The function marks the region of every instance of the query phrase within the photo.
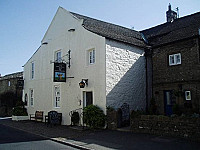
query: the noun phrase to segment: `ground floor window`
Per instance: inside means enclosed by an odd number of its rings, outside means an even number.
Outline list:
[[[34,106],[34,90],[32,89],[30,89],[30,106]]]
[[[191,100],[191,91],[185,91],[185,99],[187,100]]]
[[[54,99],[54,107],[59,108],[60,108],[60,103],[61,97],[60,90],[60,86],[55,86],[54,89],[55,96]]]

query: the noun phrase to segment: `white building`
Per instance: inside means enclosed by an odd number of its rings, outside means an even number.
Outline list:
[[[24,66],[24,83],[23,100],[28,102],[27,109],[29,114],[33,114],[37,110],[44,111],[44,115],[51,110],[55,110],[63,114],[62,124],[70,124],[70,119],[69,112],[76,109],[81,108],[91,103],[97,105],[105,111],[107,106],[118,108],[125,102],[129,104],[131,109],[145,109],[146,101],[146,82],[145,59],[144,52],[145,44],[139,32],[116,25],[108,23],[70,12],[60,7],[59,7],[43,39],[39,48],[27,62]],[[66,72],[66,76],[72,78],[66,78],[66,82],[54,82],[54,62],[59,61],[63,61],[69,63],[69,50],[71,50],[70,57],[70,69],[67,63]],[[80,89],[79,84],[83,79],[88,79],[88,85]]]

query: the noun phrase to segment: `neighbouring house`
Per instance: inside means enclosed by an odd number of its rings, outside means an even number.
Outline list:
[[[71,124],[69,113],[74,110],[79,109],[91,104],[98,105],[106,114],[106,107],[109,106],[116,108],[120,108],[123,103],[128,103],[130,110],[145,109],[146,105],[146,66],[145,51],[147,51],[147,47],[145,42],[142,37],[140,32],[109,23],[98,20],[70,12],[61,7],[59,7],[50,25],[41,42],[41,46],[37,50],[24,66],[24,81],[23,100],[27,102],[27,109],[29,114],[33,114],[38,110],[43,111],[46,115],[48,111],[55,110],[63,114],[62,124]]]
[[[23,72],[16,72],[18,73],[9,74],[2,77],[0,77],[0,116],[11,116],[12,110],[12,109],[15,105],[17,101],[22,99],[23,83]]]
[[[153,97],[157,105],[158,113],[167,115],[171,115],[173,113],[190,112],[194,113],[200,111],[200,12],[190,15],[184,17],[178,18],[176,12],[171,10],[171,5],[169,5],[169,9],[166,14],[167,14],[167,22],[163,24],[141,31],[145,37],[152,49],[152,65],[153,75],[152,79],[153,85]]]

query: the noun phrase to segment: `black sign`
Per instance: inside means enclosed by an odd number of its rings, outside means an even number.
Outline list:
[[[66,82],[66,64],[64,63],[54,63],[54,82]]]

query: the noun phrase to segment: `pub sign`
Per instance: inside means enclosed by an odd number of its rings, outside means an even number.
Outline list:
[[[56,63],[55,61],[54,66],[54,82],[66,82],[66,64],[64,63]]]

